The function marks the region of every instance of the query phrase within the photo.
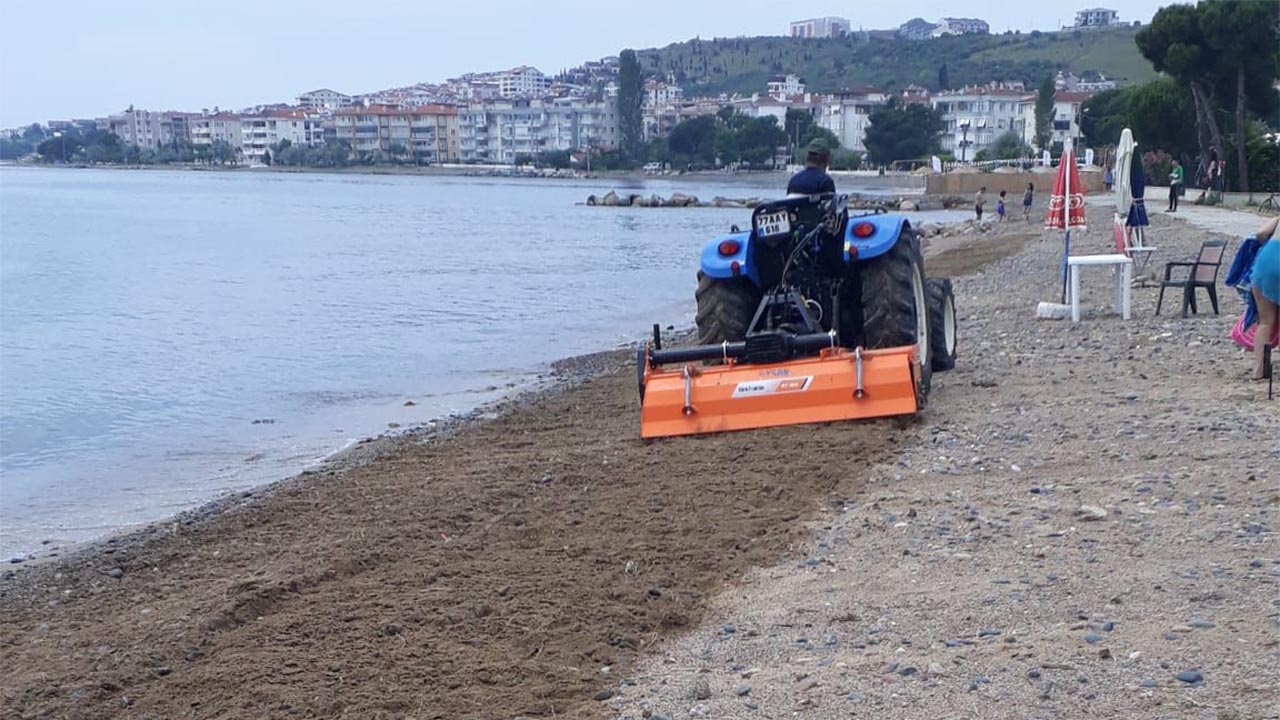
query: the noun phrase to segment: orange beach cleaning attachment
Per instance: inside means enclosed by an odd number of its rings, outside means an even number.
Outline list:
[[[839,346],[825,348],[815,355],[769,364],[741,364],[728,357],[723,365],[703,366],[692,360],[664,367],[656,363],[651,345],[639,353],[642,402],[641,437],[647,439],[801,424],[912,415],[920,411],[920,363],[917,345],[876,350],[848,349]]]

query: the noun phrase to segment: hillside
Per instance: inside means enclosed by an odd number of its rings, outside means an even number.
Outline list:
[[[1060,69],[1068,69],[1079,75],[1096,71],[1125,84],[1143,83],[1155,75],[1153,68],[1139,53],[1134,42],[1135,28],[1100,32],[1033,33],[1016,35],[954,36],[922,41],[856,36],[836,39],[806,39],[771,37],[695,40],[638,52],[644,71],[661,77],[671,76],[691,94],[746,93],[762,91],[769,75],[794,72],[807,80],[809,89],[823,93],[854,86],[901,87],[912,83],[938,90],[938,69],[946,63],[951,87],[1000,80],[1021,80],[1031,86]]]

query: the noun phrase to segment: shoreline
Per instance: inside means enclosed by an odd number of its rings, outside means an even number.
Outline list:
[[[131,545],[106,547],[24,570],[0,582],[0,607],[10,621],[0,632],[15,671],[0,688],[0,702],[54,715],[72,701],[86,714],[199,714],[241,716],[281,707],[306,715],[435,713],[437,717],[520,716],[633,717],[705,704],[715,716],[742,717],[744,697],[773,717],[808,707],[816,717],[847,717],[850,691],[873,714],[937,717],[938,702],[984,714],[996,701],[1070,717],[1088,714],[1088,692],[1119,717],[1154,711],[1149,694],[1115,689],[1116,681],[1166,658],[1175,670],[1196,661],[1208,680],[1197,689],[1158,688],[1155,701],[1269,697],[1240,683],[1204,644],[1232,643],[1233,664],[1252,669],[1257,649],[1223,633],[1240,621],[1246,637],[1260,637],[1252,571],[1218,557],[1223,544],[1271,538],[1267,513],[1232,484],[1248,487],[1238,453],[1216,453],[1213,433],[1184,433],[1170,393],[1195,391],[1207,403],[1218,393],[1186,385],[1185,353],[1222,361],[1228,316],[1188,321],[1148,318],[1155,293],[1141,292],[1142,314],[1132,325],[1107,316],[1107,283],[1086,281],[1086,324],[1036,322],[1027,298],[1057,286],[1055,255],[1062,251],[1039,227],[1011,223],[988,232],[930,237],[925,269],[955,277],[962,327],[960,368],[935,379],[935,396],[921,422],[843,423],[640,443],[635,381],[625,349],[595,354],[576,382],[421,442],[391,441],[341,470],[303,474],[188,525],[174,521]],[[1131,632],[1146,617],[1178,622],[1151,601],[1216,618],[1221,628],[1184,636],[1168,657],[1142,643],[1142,659],[1094,666],[1108,639],[1124,659]],[[1177,535],[1146,534],[1147,524],[1200,522],[1175,491],[1201,490],[1186,464],[1206,453],[1227,514]],[[1086,555],[1052,556],[1067,594],[1046,596],[1057,580],[1022,581],[1030,547],[1069,541],[1040,533],[1049,524],[1068,540],[1087,536]],[[996,628],[1019,644],[982,639],[967,661],[928,658],[961,620]],[[1089,682],[1067,679],[1051,697],[1021,674],[1028,649],[1047,667],[1078,666]],[[1076,635],[1053,625],[1082,612],[1116,623],[1116,633],[1075,652]],[[1168,252],[1182,252],[1204,233],[1154,218]],[[1152,400],[1143,436],[1114,432],[1133,421],[1125,392]],[[1231,416],[1254,435],[1280,425],[1251,403]],[[1116,590],[1131,552],[1130,532],[1142,532],[1143,574]],[[1143,482],[1158,487],[1150,516],[1118,496]],[[1181,547],[1198,553],[1191,581],[1158,553]],[[1010,582],[1033,603],[1007,608],[984,603]],[[1018,430],[1054,434],[1049,448],[1023,447]],[[774,587],[766,611],[732,602]],[[1076,516],[1080,503],[1105,505],[1106,523]],[[1232,607],[1240,587],[1253,587],[1244,621]],[[1060,429],[1034,412],[1069,412],[1074,424]],[[970,584],[955,579],[962,557],[982,574]],[[1082,250],[1110,243],[1097,229],[1077,240]],[[989,692],[964,690],[976,672],[996,683]],[[1016,631],[998,627],[988,608],[1018,619]],[[884,672],[881,653],[919,672]],[[1223,580],[1200,566],[1211,562],[1231,569]],[[1172,325],[1170,342],[1146,339]],[[1138,457],[1153,451],[1159,458],[1144,470]],[[1186,484],[1159,480],[1166,466]],[[1108,461],[1129,473],[1117,484]],[[1048,504],[1024,510],[1017,497]],[[847,675],[870,685],[847,690]]]

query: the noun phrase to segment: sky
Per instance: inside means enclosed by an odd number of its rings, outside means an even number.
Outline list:
[[[4,0],[2,13],[7,30],[0,37],[0,128],[55,119],[103,116],[133,106],[154,110],[238,109],[267,102],[291,102],[299,92],[324,87],[352,94],[528,64],[550,74],[588,60],[616,54],[622,49],[661,46],[686,39],[786,34],[789,21],[831,15],[851,19],[854,28],[881,29],[895,27],[912,17],[970,16],[988,20],[993,31],[1051,29],[1072,24],[1075,10],[1093,4],[1056,4],[1054,10],[1036,2],[912,0],[899,3],[816,0],[794,3],[758,0],[645,0],[639,4],[561,0],[466,2],[459,0],[368,0],[334,3],[292,0],[134,1],[64,0],[54,4]],[[1104,0],[1124,20],[1148,20],[1167,0]]]

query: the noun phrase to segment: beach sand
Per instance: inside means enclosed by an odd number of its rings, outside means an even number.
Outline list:
[[[1015,222],[995,231],[930,239],[929,274],[957,276],[961,355],[957,371],[935,377],[935,394],[921,420],[808,426],[641,444],[632,353],[603,353],[561,365],[570,387],[507,402],[478,422],[372,444],[344,463],[5,575],[0,587],[0,703],[6,717],[124,718],[307,717],[409,718],[618,717],[759,717],[1147,716],[1237,709],[1245,718],[1272,711],[1277,700],[1275,523],[1280,402],[1267,404],[1226,335],[1240,304],[1225,292],[1223,317],[1153,316],[1154,291],[1138,291],[1132,323],[1090,313],[1082,325],[1033,320],[1036,301],[1054,299],[1059,237]],[[1161,261],[1191,253],[1206,233],[1157,217]],[[1108,296],[1109,278],[1085,277],[1085,302],[1095,306]],[[1077,240],[1105,252],[1110,216],[1097,212],[1098,230]],[[1194,667],[1204,680],[1191,686],[1172,677]]]

